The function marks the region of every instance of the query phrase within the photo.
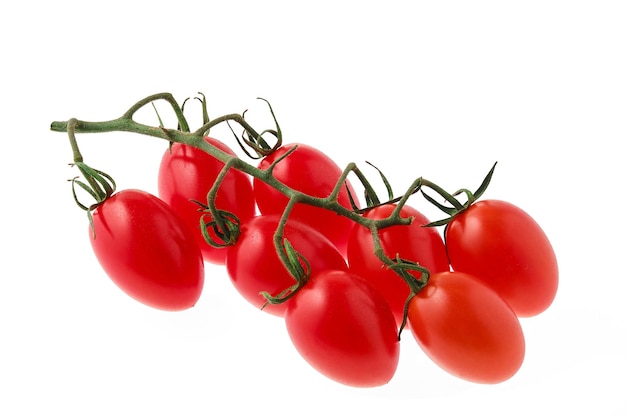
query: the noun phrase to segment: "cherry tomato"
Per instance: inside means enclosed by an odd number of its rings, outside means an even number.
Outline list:
[[[400,213],[402,217],[414,217],[413,222],[409,225],[401,225],[393,226],[379,230],[380,241],[385,254],[392,259],[398,255],[403,259],[415,262],[428,269],[432,273],[450,270],[443,239],[435,228],[421,227],[430,222],[425,216],[410,206],[404,205]],[[402,322],[405,304],[410,293],[409,287],[397,273],[385,267],[382,261],[376,256],[370,230],[364,226],[356,225],[352,230],[349,238],[347,254],[350,270],[369,281],[385,298],[389,304],[396,318],[398,325]],[[395,210],[396,204],[388,204],[371,209],[365,213],[365,218],[378,219],[386,218]],[[421,277],[415,272],[416,279]]]
[[[537,315],[549,307],[555,297],[558,285],[558,269],[556,257],[548,238],[538,224],[524,211],[510,203],[496,200],[483,200],[475,203],[455,217],[447,226],[445,234],[449,258],[453,269],[474,275],[490,286],[507,301],[519,316],[526,317]]]
[[[246,300],[259,309],[266,303],[266,298],[259,293],[264,291],[274,296],[295,284],[295,280],[285,267],[278,256],[273,241],[273,237],[280,219],[280,215],[262,215],[254,218],[242,226],[241,231],[237,244],[227,249],[226,266],[227,272],[235,288]],[[343,257],[329,240],[319,232],[304,223],[289,219],[284,229],[284,236],[290,243],[310,264],[310,274],[327,269],[347,270],[347,266]],[[263,311],[279,316],[283,316],[287,305],[290,301],[279,304],[267,304]]]
[[[130,296],[151,307],[166,310],[182,310],[194,306],[202,291],[204,280],[204,265],[202,256],[196,240],[191,231],[168,205],[155,196],[141,190],[123,190],[113,195],[98,206],[93,212],[93,229],[88,230],[93,250],[102,267],[115,284]]]
[[[278,163],[273,170],[273,174],[278,180],[291,188],[315,197],[323,198],[328,197],[334,188],[342,172],[339,166],[326,155],[320,151],[310,146],[302,144],[288,144],[282,146],[262,160],[258,167],[266,170],[271,164],[297,145],[297,149]],[[289,217],[301,221],[320,231],[331,240],[340,251],[344,254],[349,232],[353,225],[352,221],[331,211],[304,204],[296,204]],[[260,212],[264,214],[281,214],[289,202],[284,194],[255,178],[254,182],[254,193]],[[344,186],[338,194],[338,202],[346,208],[352,209],[348,192]],[[357,196],[351,184],[348,180],[346,183],[354,200],[357,201]]]
[[[225,250],[211,246],[205,240],[200,230],[200,217],[204,214],[199,211],[200,206],[192,200],[207,204],[207,195],[224,164],[220,161],[206,152],[191,146],[178,143],[174,143],[170,149],[166,150],[162,158],[158,175],[158,187],[159,197],[171,206],[195,233],[205,260],[215,264],[224,264]],[[227,174],[217,193],[215,202],[218,209],[229,211],[237,216],[242,224],[254,216],[256,210],[251,180],[245,173],[232,169]],[[209,137],[204,137],[208,143],[231,155],[236,155],[228,146],[216,139]],[[209,233],[215,240],[219,241],[214,232],[208,228]],[[209,213],[206,213],[205,221],[209,222],[211,218]]]
[[[288,333],[294,345],[303,358],[320,373],[342,384],[358,387],[371,387],[386,384],[393,376],[397,368],[399,357],[399,344],[396,324],[392,312],[383,297],[366,281],[355,275],[345,271],[326,270],[311,276],[310,280],[290,301],[285,314],[285,320]]]
[[[519,320],[513,310],[501,297],[475,277],[461,272],[443,272],[432,275],[426,287],[410,300],[408,314],[408,323],[415,338],[426,354],[443,369],[456,376],[473,382],[484,383],[499,383],[513,376],[521,366],[525,353],[525,340]]]

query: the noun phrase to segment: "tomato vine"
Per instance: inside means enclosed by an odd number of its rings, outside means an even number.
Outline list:
[[[236,169],[262,181],[288,197],[290,201],[276,232],[275,247],[285,266],[296,276],[301,273],[295,267],[280,238],[290,210],[296,202],[322,208],[336,213],[372,230],[374,236],[383,228],[398,225],[407,225],[411,223],[412,218],[403,218],[400,214],[400,209],[407,201],[409,197],[417,192],[424,181],[421,177],[415,181],[402,197],[397,198],[397,209],[385,219],[368,219],[361,215],[365,209],[349,209],[338,203],[337,197],[350,173],[356,175],[363,185],[368,196],[377,195],[370,183],[355,163],[349,163],[344,169],[331,194],[326,198],[314,197],[291,188],[276,180],[272,173],[273,169],[279,161],[287,157],[289,153],[284,155],[266,170],[260,169],[203,141],[204,135],[213,127],[221,123],[235,122],[244,129],[243,141],[240,145],[247,145],[260,155],[266,155],[282,144],[282,134],[271,107],[265,99],[276,124],[276,129],[267,129],[259,133],[244,119],[245,112],[241,114],[236,113],[224,115],[206,122],[195,131],[191,132],[182,108],[170,93],[162,93],[149,96],[132,105],[120,118],[98,122],[84,121],[73,118],[67,121],[55,121],[51,123],[51,130],[57,132],[66,132],[70,139],[74,156],[74,163],[82,163],[83,157],[79,150],[75,137],[76,133],[130,132],[184,144],[201,149],[224,163],[224,169],[208,194],[206,208],[214,218],[217,227],[222,231],[229,231],[233,227],[225,224],[227,220],[215,206],[214,199],[223,178],[228,170]],[[169,103],[178,121],[179,129],[169,129],[162,126],[151,126],[137,122],[133,118],[139,109],[158,100],[164,100]],[[376,252],[384,264],[396,271],[406,280],[408,285],[415,289],[420,288],[401,271],[417,268],[410,261],[387,256],[375,239]],[[269,132],[277,138],[276,144],[270,147],[262,136]],[[270,302],[282,302],[283,298],[273,298]]]
[[[72,178],[72,194],[77,205],[88,213],[92,233],[91,242],[100,263],[115,282],[130,295],[153,307],[174,310],[192,307],[202,291],[204,261],[223,261],[236,288],[252,303],[285,317],[290,336],[304,357],[319,370],[337,381],[356,386],[385,384],[396,369],[400,335],[407,326],[428,355],[450,373],[477,382],[501,382],[517,371],[524,356],[524,337],[517,317],[536,315],[548,307],[556,294],[558,273],[555,255],[545,234],[529,215],[510,203],[493,200],[477,201],[489,186],[497,164],[493,165],[475,192],[463,187],[452,194],[430,180],[419,176],[397,197],[385,175],[373,164],[387,191],[387,199],[381,199],[363,171],[352,161],[342,169],[322,153],[304,144],[283,145],[283,134],[271,104],[264,98],[275,126],[256,130],[246,119],[246,111],[209,119],[204,94],[197,98],[202,104],[202,125],[192,132],[184,113],[186,100],[179,104],[170,93],[158,93],[138,101],[118,118],[102,121],[67,120],[51,122],[51,131],[67,133],[79,177]],[[127,132],[165,140],[170,144],[159,173],[159,187],[190,206],[178,206],[136,189],[117,192],[113,177],[86,164],[78,145],[77,134]],[[137,111],[160,100],[167,102],[178,122],[175,129],[165,127],[157,111],[157,126],[136,122]],[[208,136],[212,127],[226,123],[242,151],[252,160],[261,159],[258,167],[242,159],[223,143]],[[417,193],[448,216],[432,222],[406,203]],[[205,251],[189,227],[195,221],[205,243],[213,248],[226,248],[226,259]],[[203,164],[211,165],[181,179],[170,178],[188,162],[194,170]],[[363,187],[365,206],[360,206],[349,179],[354,176]],[[367,356],[379,361],[377,375],[364,376]],[[217,203],[224,188],[231,188],[232,209]],[[257,265],[238,266],[250,256],[274,281],[257,276]],[[177,186],[202,177],[187,197]],[[89,205],[79,200],[77,188],[84,191],[96,201]],[[298,168],[304,172],[306,186],[293,180]],[[351,358],[343,369],[335,369],[336,358]],[[329,357],[327,344],[332,338],[336,343]],[[96,225],[103,228],[103,236],[96,239]],[[443,237],[434,228],[445,225]],[[246,214],[239,217],[237,209],[244,207]],[[350,221],[347,229],[337,219]],[[238,136],[233,124],[244,130]],[[304,206],[322,211],[302,211]],[[320,334],[301,330],[307,326]],[[274,292],[265,291],[264,284],[272,287]],[[306,224],[314,216],[316,224]]]

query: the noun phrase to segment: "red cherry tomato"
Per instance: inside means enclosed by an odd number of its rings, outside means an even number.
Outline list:
[[[280,215],[260,215],[241,226],[241,234],[236,245],[227,248],[226,269],[233,284],[239,293],[249,302],[257,308],[261,308],[266,302],[266,298],[260,294],[263,290],[274,296],[296,283],[294,279],[282,263],[277,254],[273,241],[273,236],[278,226]],[[343,257],[329,240],[319,232],[304,223],[289,219],[284,229],[284,236],[294,248],[299,253],[309,262],[312,274],[327,269],[347,270],[347,266]],[[279,304],[267,304],[263,311],[279,316],[283,316],[287,305],[290,301]]]
[[[473,382],[484,383],[499,383],[513,376],[521,366],[525,353],[525,341],[521,326],[515,313],[501,297],[475,277],[461,272],[444,272],[432,275],[426,287],[410,301],[408,313],[408,323],[417,341],[427,355],[442,368],[453,375]]]
[[[526,212],[507,202],[495,200],[483,200],[475,203],[455,217],[447,226],[445,234],[449,258],[453,269],[474,275],[490,286],[507,301],[519,316],[526,317],[537,315],[549,307],[555,297],[558,285],[558,269],[556,257],[548,238],[540,227]]]
[[[259,165],[259,169],[267,169],[271,164],[297,145],[297,149],[276,165],[273,171],[274,176],[281,182],[293,189],[315,197],[323,198],[328,197],[334,188],[342,172],[341,168],[325,154],[315,148],[302,144],[290,144],[282,146],[262,160]],[[348,234],[353,225],[352,221],[331,211],[303,204],[296,204],[290,215],[292,219],[301,221],[320,231],[331,240],[343,254],[346,247]],[[260,212],[264,214],[281,214],[289,202],[284,194],[255,178],[254,182],[254,193]],[[346,208],[352,209],[348,193],[344,186],[338,194],[338,202]],[[352,197],[356,201],[357,197],[352,185],[347,181]]]
[[[428,269],[431,273],[449,271],[449,265],[444,244],[440,234],[435,228],[421,227],[430,222],[425,216],[412,207],[405,205],[401,210],[402,217],[414,217],[412,224],[393,226],[379,230],[380,241],[385,254],[392,259],[398,255],[403,259],[415,262]],[[405,304],[410,292],[409,288],[402,278],[395,272],[386,268],[381,260],[376,256],[370,230],[364,226],[356,225],[352,230],[349,238],[347,255],[350,270],[369,281],[385,298],[389,304],[396,318],[398,325],[402,322]],[[377,207],[365,213],[365,218],[378,219],[387,218],[395,208],[395,203]],[[415,273],[416,278],[420,278],[419,274]]]
[[[285,320],[289,336],[302,357],[320,373],[342,384],[358,387],[371,387],[386,384],[393,376],[397,368],[399,357],[399,344],[396,325],[392,312],[383,297],[363,279],[349,272],[326,270],[311,276],[310,280],[290,301],[285,314]]]
[[[201,206],[190,200],[196,200],[206,205],[207,195],[224,164],[220,161],[206,152],[194,147],[174,142],[170,150],[166,150],[162,158],[158,175],[158,185],[159,197],[171,206],[194,232],[205,260],[215,264],[224,264],[225,250],[211,246],[205,241],[200,229],[200,218],[203,214],[198,210]],[[256,210],[251,180],[245,173],[232,169],[227,174],[218,191],[215,202],[217,208],[231,212],[239,218],[240,222],[244,223],[253,217]],[[228,146],[214,138],[204,137],[208,143],[232,155],[236,155]],[[215,240],[220,241],[211,229],[207,230]],[[210,221],[211,217],[206,213],[205,221]]]
[[[89,230],[93,250],[102,267],[112,280],[127,294],[146,305],[163,310],[182,310],[194,306],[200,296],[204,281],[204,263],[196,240],[191,231],[167,204],[149,193],[138,190],[124,190],[113,195],[98,206],[93,213],[93,229]]]

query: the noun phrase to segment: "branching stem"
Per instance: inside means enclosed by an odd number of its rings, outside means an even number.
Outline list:
[[[159,93],[145,98],[132,106],[119,118],[107,121],[91,122],[74,119],[52,122],[51,131],[68,133],[73,153],[73,162],[84,167],[83,158],[78,148],[75,133],[129,132],[158,138],[195,147],[205,151],[225,164],[207,196],[207,208],[218,231],[228,237],[229,228],[220,211],[215,205],[215,197],[224,178],[230,169],[236,169],[264,182],[286,196],[289,200],[274,236],[274,244],[281,260],[300,284],[307,279],[308,270],[302,268],[301,263],[308,264],[284,238],[284,228],[291,211],[296,204],[305,204],[326,209],[348,218],[371,231],[376,255],[389,268],[394,270],[404,279],[411,290],[411,294],[416,294],[425,286],[429,276],[428,271],[411,261],[392,257],[384,253],[378,234],[379,230],[391,226],[411,224],[413,218],[403,218],[399,213],[411,195],[421,191],[425,198],[450,214],[463,210],[470,202],[463,204],[456,199],[454,195],[465,194],[472,200],[473,194],[463,189],[452,195],[431,182],[421,178],[416,179],[402,196],[381,203],[372,186],[354,162],[347,165],[329,196],[325,198],[315,197],[301,192],[287,186],[274,177],[273,170],[278,163],[295,151],[295,147],[278,159],[266,169],[262,170],[208,143],[204,137],[212,127],[225,122],[235,122],[244,129],[243,142],[261,156],[269,153],[282,144],[282,135],[271,106],[270,111],[276,125],[276,129],[267,129],[259,133],[246,121],[243,114],[228,114],[209,121],[203,99],[203,125],[192,133],[182,109],[170,93]],[[178,129],[169,129],[162,126],[151,126],[136,122],[133,118],[141,108],[158,100],[164,100],[171,106],[178,123]],[[355,174],[364,187],[368,208],[346,208],[338,202],[338,195],[347,184],[347,179],[351,172]],[[362,214],[375,206],[397,202],[397,207],[386,219],[369,219]],[[113,188],[107,186],[107,181],[112,179],[100,171],[88,170],[88,182],[98,190],[100,182],[106,187],[102,194],[106,198],[113,192]],[[450,203],[452,208],[438,203],[424,192],[424,187],[434,191]],[[281,302],[293,295],[293,288],[282,293],[282,298],[268,297],[269,302]],[[277,143],[271,148],[262,136],[268,132],[277,138]],[[479,196],[487,186],[493,172],[493,167],[489,174],[475,194]],[[407,271],[417,271],[421,278],[417,278]],[[383,176],[390,195],[390,187]]]

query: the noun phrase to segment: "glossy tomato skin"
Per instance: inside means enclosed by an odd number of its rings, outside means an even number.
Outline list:
[[[306,144],[285,144],[259,162],[259,169],[267,169],[271,164],[297,145],[297,149],[276,165],[273,171],[274,176],[281,182],[294,189],[312,196],[324,198],[329,196],[343,171],[330,157],[318,150]],[[347,242],[347,237],[353,225],[352,221],[331,211],[303,204],[297,204],[291,213],[290,218],[301,221],[320,231],[331,240],[340,251],[344,254]],[[253,181],[255,198],[260,212],[264,214],[273,214],[282,213],[288,202],[287,197],[265,183],[255,178]],[[338,202],[346,208],[352,209],[347,190],[343,186],[338,196]],[[351,184],[346,181],[353,199],[357,202],[357,196]]]
[[[226,267],[229,278],[236,289],[249,303],[258,308],[266,304],[266,298],[259,293],[265,291],[274,296],[293,285],[295,281],[283,265],[277,254],[273,241],[273,237],[280,219],[280,215],[260,215],[243,225],[237,244],[227,248]],[[347,270],[346,262],[333,244],[323,235],[306,224],[290,219],[285,226],[284,236],[299,253],[309,262],[312,274],[326,269]],[[283,317],[287,306],[291,301],[279,304],[267,304],[262,311]]]
[[[513,376],[521,367],[525,353],[525,341],[519,319],[509,305],[490,288],[471,275],[458,272],[444,272],[432,275],[427,286],[410,301],[408,313],[408,323],[415,338],[426,354],[443,369],[456,376],[473,382],[490,384],[503,382]]]
[[[329,378],[345,385],[357,387],[373,387],[388,383],[396,372],[399,358],[399,344],[396,324],[392,312],[383,297],[363,279],[349,272],[326,270],[312,276],[309,282],[294,297],[287,308],[285,315],[285,321],[289,336],[300,354],[312,367]]]
[[[207,194],[224,165],[221,161],[204,151],[188,145],[177,143],[173,143],[171,149],[165,151],[160,164],[158,176],[158,196],[171,206],[194,232],[204,258],[208,263],[223,264],[225,259],[225,250],[213,247],[205,241],[200,229],[200,217],[204,214],[197,210],[201,207],[191,200],[207,203]],[[217,208],[228,211],[236,215],[243,224],[255,215],[256,207],[250,178],[243,172],[231,169],[227,174],[217,194],[215,202]],[[231,155],[236,155],[228,146],[216,139],[209,137],[204,137],[208,143]],[[211,221],[208,212],[205,221]],[[214,238],[218,240],[213,232],[209,231]]]
[[[197,242],[189,229],[167,204],[151,194],[138,190],[124,190],[115,194],[97,207],[93,213],[93,230],[89,229],[90,240],[94,252],[102,267],[115,284],[130,296],[147,305],[158,309],[174,311],[187,309],[195,305],[202,291],[204,280],[204,263]]]
[[[386,255],[392,259],[398,254],[404,259],[416,262],[428,269],[431,273],[447,271],[450,269],[445,247],[443,240],[436,228],[422,227],[430,221],[421,213],[412,207],[405,205],[400,212],[403,217],[414,217],[412,225],[398,225],[379,230],[380,241]],[[347,257],[350,270],[369,281],[385,298],[389,304],[399,326],[402,322],[405,304],[410,292],[409,288],[402,278],[395,272],[386,268],[381,260],[375,255],[371,232],[368,228],[360,225],[355,225],[351,232],[348,243]],[[374,219],[385,219],[395,210],[396,204],[387,204],[367,211],[364,217]],[[416,271],[415,278],[421,278]]]
[[[457,215],[446,228],[445,235],[449,259],[453,269],[474,275],[490,286],[507,301],[520,317],[527,317],[537,315],[549,307],[556,295],[558,284],[558,266],[554,251],[546,235],[533,218],[515,205],[500,200],[483,200],[475,203],[466,210]]]

